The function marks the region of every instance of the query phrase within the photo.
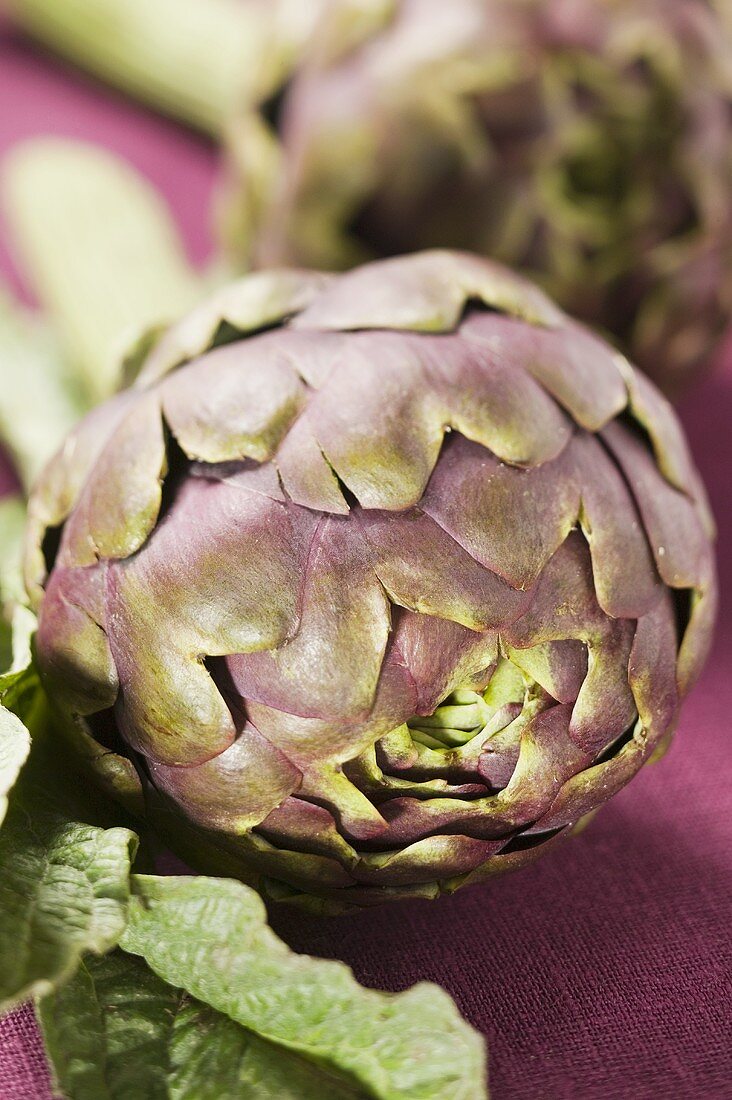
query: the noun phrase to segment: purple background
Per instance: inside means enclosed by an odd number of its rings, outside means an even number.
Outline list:
[[[434,903],[413,903],[331,921],[287,913],[273,914],[275,928],[297,950],[345,959],[364,984],[397,991],[423,978],[438,982],[451,993],[469,1020],[489,1037],[492,1100],[652,1100],[732,1097],[732,782],[730,728],[732,709],[732,609],[725,598],[715,652],[707,670],[685,707],[675,744],[661,764],[647,768],[605,808],[586,831],[524,872]],[[207,205],[215,174],[215,150],[191,134],[133,106],[0,32],[0,155],[24,136],[50,132],[95,140],[125,155],[161,189],[176,213],[192,258],[200,263],[210,250]],[[712,373],[680,409],[718,517],[723,592],[732,593],[732,345]],[[30,1011],[24,1009],[0,1022],[0,1099],[45,1100],[51,1095],[42,1051]],[[0,239],[0,269],[14,279],[6,242]],[[9,486],[9,475],[0,468],[0,493]]]

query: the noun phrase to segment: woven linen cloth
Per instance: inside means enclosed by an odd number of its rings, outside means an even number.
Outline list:
[[[732,345],[716,370],[681,407],[697,460],[708,483],[719,524],[723,601],[717,644],[708,668],[686,705],[674,745],[662,762],[646,769],[602,811],[583,834],[552,851],[528,870],[432,903],[409,903],[329,921],[283,910],[271,913],[274,927],[296,950],[347,961],[364,984],[395,991],[427,978],[449,990],[467,1018],[485,1033],[489,1044],[491,1094],[494,1100],[720,1100],[732,1096],[732,952],[729,930],[732,925],[732,609],[725,595],[732,592],[732,509],[729,502],[732,460]],[[207,203],[214,177],[214,153],[206,143],[130,104],[7,36],[0,38],[0,154],[21,136],[50,131],[100,141],[127,156],[158,185],[173,206],[194,259],[201,260],[209,247]],[[0,1021],[0,1100],[49,1100],[51,1091],[41,1043],[30,1009],[22,1009]],[[7,249],[0,254],[6,276],[12,277]],[[7,474],[0,474],[0,491],[8,486]]]

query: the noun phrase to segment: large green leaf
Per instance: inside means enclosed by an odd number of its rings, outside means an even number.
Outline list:
[[[34,996],[41,996],[75,972],[84,951],[108,951],[117,941],[124,927],[126,898],[125,880],[132,852],[131,834],[125,829],[104,830],[78,824],[58,824],[56,828],[37,827],[27,818],[13,818],[12,807],[0,834],[0,974],[0,1009]]]
[[[262,901],[252,890],[230,879],[134,876],[128,926],[120,943],[125,950],[142,955],[157,974],[273,1044],[335,1072],[348,1074],[371,1097],[390,1098],[477,1100],[485,1095],[485,1058],[483,1041],[458,1014],[449,996],[439,988],[424,982],[397,996],[361,988],[345,964],[296,955],[269,930]]]
[[[8,605],[8,616],[7,625],[4,617],[0,614],[0,698],[4,698],[5,694],[19,681],[24,681],[29,678],[37,679],[35,673],[30,667],[31,655],[31,639],[36,627],[36,618],[29,608],[21,604]]]
[[[0,706],[0,825],[4,821],[8,806],[8,797],[30,752],[30,736],[28,730],[19,718],[4,707]]]
[[[107,397],[118,386],[123,352],[144,330],[171,320],[191,307],[200,295],[200,282],[186,260],[181,240],[167,207],[153,187],[128,164],[101,147],[59,138],[36,138],[16,146],[6,158],[3,167],[3,196],[9,228],[24,272],[43,308],[47,311],[88,403]]]
[[[21,561],[23,532],[25,523],[25,507],[21,500],[15,497],[7,497],[0,500],[0,696],[3,690],[3,673],[13,665],[14,669],[21,669],[30,663],[29,637],[35,621],[27,609],[21,609],[25,596],[22,578]]]
[[[70,1100],[222,1100],[238,1100],[243,1097],[270,1100],[351,1100],[369,1095],[342,1075],[335,1076],[293,1053],[271,1045],[214,1010],[161,980],[138,958],[116,950],[103,958],[87,957],[70,981],[40,1002],[40,1023],[59,1087]]]
[[[42,322],[13,302],[8,292],[0,286],[0,438],[7,448],[26,487],[30,485],[44,464],[53,454],[69,430],[82,413],[84,406],[73,376],[64,364],[60,347]],[[7,507],[3,500],[3,514],[0,520],[3,544],[10,535]],[[5,552],[4,544],[0,546],[0,556]]]
[[[10,601],[22,600],[24,596],[21,568],[21,550],[26,517],[26,509],[19,497],[9,496],[0,500],[0,606]]]
[[[46,702],[32,673],[21,674],[6,692],[4,701],[10,697],[26,728],[25,737],[8,709],[3,709],[0,736],[9,736],[6,776],[7,814],[0,830],[0,1010],[33,996],[46,994],[73,974],[85,952],[104,953],[116,944],[126,923],[131,861],[136,849],[136,836],[125,827],[104,828],[93,822],[102,815],[94,795],[84,790],[75,774],[68,770],[62,755],[47,731]],[[15,785],[10,784],[28,745],[28,728],[33,736],[33,749]]]
[[[4,648],[5,637],[1,628],[5,625],[0,617],[0,704],[0,824],[2,824],[8,809],[9,796],[30,753],[31,740],[27,725],[9,708],[13,707],[21,713],[32,712],[38,688],[36,673],[31,666],[31,636],[35,626],[35,616],[26,608],[17,605],[12,621],[7,624],[7,653]],[[4,576],[3,564],[0,557],[0,596],[2,596]],[[0,516],[3,506],[0,502]]]
[[[270,66],[265,48],[268,8],[275,0],[174,0],[60,0],[13,0],[14,17],[24,28],[50,47],[102,78],[158,108],[208,132],[219,134],[225,121],[246,99],[246,89],[258,67]]]
[[[49,48],[146,103],[212,135],[220,137],[226,124],[253,99],[258,102],[276,90],[293,66],[325,3],[321,0],[185,0],[97,0],[11,0],[15,21]],[[364,22],[363,10],[358,10],[359,22]]]
[[[158,328],[188,309],[201,295],[201,282],[188,263],[172,217],[158,193],[125,162],[100,147],[58,138],[38,138],[17,145],[3,161],[2,198],[10,237],[14,243],[21,270],[45,312],[43,319],[22,308],[0,287],[0,439],[10,451],[26,489],[55,452],[74,423],[95,402],[110,395],[124,379],[124,352],[151,329]]]

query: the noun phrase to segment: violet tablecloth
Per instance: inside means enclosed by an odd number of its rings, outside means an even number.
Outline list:
[[[288,913],[272,915],[275,928],[295,949],[346,960],[364,984],[397,990],[424,978],[437,981],[452,994],[467,1017],[489,1037],[493,1100],[723,1100],[732,1096],[732,787],[732,605],[725,598],[716,649],[708,669],[685,709],[675,744],[663,762],[646,770],[601,813],[587,831],[519,875],[431,904],[406,904],[379,912],[327,921]],[[184,131],[139,110],[6,37],[0,39],[0,154],[21,137],[45,131],[90,138],[125,154],[160,187],[176,211],[193,259],[202,260],[210,245],[205,210],[214,175],[214,151]],[[722,583],[732,593],[732,345],[712,375],[681,408],[699,464],[708,482],[719,523]],[[51,1095],[41,1045],[29,1011],[19,1012],[0,1023],[0,1100],[46,1100]],[[11,274],[7,251],[0,254],[5,273]]]

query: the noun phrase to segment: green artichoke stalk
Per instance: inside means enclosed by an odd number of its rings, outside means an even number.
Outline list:
[[[286,77],[318,17],[323,0],[214,0],[69,0],[8,0],[8,10],[13,23],[38,41],[75,64],[151,106],[217,138],[230,116],[253,98],[269,96]]]
[[[220,218],[224,239],[239,262],[343,268],[372,257],[438,246],[470,249],[524,270],[573,314],[612,335],[630,356],[672,393],[710,357],[732,311],[732,39],[726,5],[698,0],[543,0],[335,0],[273,114],[271,99],[264,106],[275,127],[251,112],[230,125],[230,162]]]
[[[704,493],[670,404],[622,356],[551,303],[541,290],[494,263],[466,254],[437,250],[369,264],[341,276],[283,270],[251,275],[221,290],[158,339],[132,387],[88,415],[49,465],[31,498],[26,558],[27,588],[39,615],[37,651],[42,678],[76,750],[106,789],[145,813],[176,849],[202,870],[226,868],[277,899],[333,910],[450,891],[529,861],[576,828],[665,744],[710,644],[716,597],[711,522]]]

